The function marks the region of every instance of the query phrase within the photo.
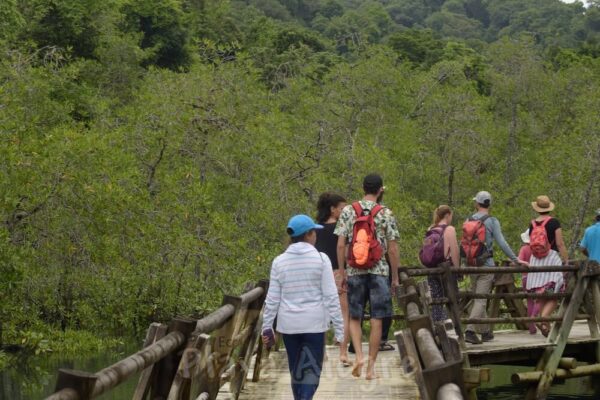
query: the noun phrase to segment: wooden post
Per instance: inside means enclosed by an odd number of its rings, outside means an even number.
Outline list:
[[[455,384],[460,387],[464,385],[463,379],[462,362],[460,361],[456,361],[452,362],[448,362],[433,368],[427,368],[422,371],[424,381],[427,383],[425,388],[428,393],[430,398],[439,398],[439,389],[448,384]],[[461,393],[465,393],[461,387]],[[463,398],[462,394],[459,399]]]
[[[584,274],[577,273],[577,282],[572,296],[570,300],[566,300],[562,303],[568,302],[563,317],[563,321],[559,329],[558,327],[559,323],[555,323],[549,336],[548,341],[556,341],[554,347],[546,348],[538,366],[537,370],[544,370],[542,374],[534,394],[533,387],[528,392],[528,398],[546,399],[549,389],[556,374],[556,370],[567,343],[568,337],[576,315],[580,307],[589,283],[589,277]]]
[[[425,382],[423,376],[418,352],[415,346],[415,342],[410,329],[405,329],[402,331],[398,331],[394,333],[400,354],[402,367],[405,373],[414,373],[414,377],[418,387],[422,400],[433,400],[425,389]]]
[[[257,382],[260,380],[260,376],[262,365],[263,354],[264,350],[264,346],[262,342],[263,341],[259,339],[257,347],[255,362],[252,379],[252,382]]]
[[[594,277],[591,282],[593,311],[594,319],[596,323],[596,334],[599,336],[593,336],[594,332],[591,331],[593,337],[599,337],[600,333],[598,327],[600,324],[600,288],[599,284],[598,277]],[[600,364],[600,341],[596,345],[596,362]]]
[[[209,391],[214,384],[215,379],[219,379],[220,375],[213,369],[213,354],[212,350],[214,342],[214,338],[204,333],[200,333],[194,339],[194,343],[186,349],[186,352],[192,352],[196,353],[197,364],[193,370],[190,379],[190,398],[195,398],[205,393],[208,400],[210,398]]]
[[[419,282],[417,288],[418,288],[418,292],[423,304],[424,304],[423,310],[423,314],[428,315],[430,315],[429,310],[430,302],[431,298],[428,284],[426,280]]]
[[[502,274],[496,274],[494,285],[494,293],[502,295],[509,295],[504,297],[501,297],[512,317],[526,317],[527,313],[526,309],[522,301],[510,296],[518,291],[515,286],[513,274],[507,273]],[[488,314],[491,317],[498,317],[500,308],[500,298],[494,297],[490,303]],[[528,328],[526,323],[520,322],[515,322],[516,328],[522,330],[527,330]],[[493,330],[493,324],[490,324],[491,329]]]
[[[158,363],[156,377],[151,392],[152,399],[164,399],[168,398],[181,358],[181,354],[177,348],[176,350],[165,357]],[[197,321],[183,318],[176,318],[171,321],[168,328],[168,332],[180,332],[184,338],[184,346],[187,341],[187,339],[195,329]]]
[[[236,363],[230,383],[230,390],[233,394],[233,398],[237,400],[246,382],[248,371],[257,341],[260,341],[262,319],[261,316],[261,310],[265,300],[269,282],[267,280],[263,280],[258,283],[257,287],[263,288],[263,294],[253,302],[248,305],[243,326],[248,328],[250,332],[243,342],[240,349],[238,361]]]
[[[435,334],[439,342],[445,361],[462,361],[462,357],[459,343],[456,339],[452,339],[448,337],[445,326],[443,324],[437,323],[434,328]]]
[[[448,268],[444,274],[442,279],[445,292],[449,302],[447,305],[451,318],[453,322],[455,331],[458,337],[458,341],[462,350],[466,349],[466,344],[464,340],[464,336],[461,324],[461,308],[458,299],[458,291],[455,285],[450,284],[451,279],[455,279],[454,275]],[[469,362],[467,356],[465,356],[464,359],[467,367]]]
[[[153,365],[143,370],[138,381],[135,391],[132,397],[132,400],[141,400],[145,399],[150,389],[151,378],[156,375],[156,364]],[[159,323],[152,323],[149,328],[143,346],[145,348],[165,336],[167,330],[167,326]]]
[[[81,371],[66,369],[59,369],[57,383],[55,389],[55,393],[63,389],[72,389],[78,394],[78,400],[88,400],[92,399],[92,394],[95,383],[97,379],[96,375]]]
[[[242,307],[242,300],[240,297],[225,295],[223,301],[222,305],[232,305],[235,309],[232,317],[213,335],[214,339],[211,356],[212,362],[210,366],[213,372],[208,386],[205,391],[209,394],[210,399],[215,399],[218,394],[221,384],[221,374],[227,369],[233,349],[233,340],[239,328],[238,320],[240,315],[240,311]]]

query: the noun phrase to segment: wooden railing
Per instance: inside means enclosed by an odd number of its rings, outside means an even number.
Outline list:
[[[526,329],[526,323],[551,322],[561,321],[562,317],[527,317],[523,303],[516,300],[529,299],[568,299],[572,296],[576,283],[577,272],[581,269],[581,265],[567,265],[563,266],[551,266],[530,268],[526,267],[475,267],[445,268],[414,268],[405,270],[408,276],[440,276],[447,296],[429,301],[429,305],[443,304],[447,305],[454,323],[457,327],[463,324],[495,324],[499,323],[510,324],[515,324],[518,329]],[[520,292],[515,288],[512,274],[517,273],[538,272],[555,272],[570,273],[574,280],[570,281],[563,293],[542,294]],[[449,274],[471,275],[478,274],[496,274],[498,280],[503,282],[495,283],[496,293],[479,294],[468,292],[459,292],[453,293],[457,300],[453,302],[449,297],[449,293],[455,292],[452,288],[445,285],[452,278]],[[487,318],[460,318],[469,299],[490,299],[496,301],[502,300],[507,304],[513,304],[513,314],[509,317],[502,317],[498,316],[499,304],[492,308],[492,315]],[[589,319],[589,314],[576,314],[575,320]],[[510,290],[497,290],[500,286],[513,288]]]
[[[142,350],[96,373],[60,369],[55,392],[45,400],[89,400],[111,390],[137,373],[142,372],[132,398],[136,400],[143,400],[147,398],[172,400],[215,399],[223,384],[229,382],[231,394],[237,399],[246,381],[253,355],[256,354],[252,380],[258,381],[260,374],[263,347],[260,340],[261,312],[268,287],[268,281],[260,281],[239,297],[226,295],[220,308],[200,320],[176,318],[168,326],[157,323],[151,324]]]
[[[588,261],[564,266],[553,266],[529,268],[525,267],[400,268],[401,290],[397,300],[404,307],[409,329],[396,333],[403,363],[412,363],[405,371],[415,371],[421,395],[425,399],[433,399],[446,382],[457,383],[459,366],[455,347],[462,349],[463,375],[462,393],[472,384],[476,384],[488,374],[484,370],[471,370],[466,354],[461,324],[482,324],[511,323],[524,330],[527,323],[547,322],[553,324],[547,340],[551,346],[546,347],[535,372],[513,377],[513,380],[528,382],[530,387],[526,398],[544,399],[555,376],[572,377],[600,371],[600,264]],[[587,320],[591,338],[598,340],[595,351],[597,363],[586,369],[573,367],[566,370],[557,367],[565,364],[567,359],[562,357],[574,320]],[[568,274],[567,289],[562,293],[545,294],[521,293],[515,288],[512,273],[556,272]],[[457,275],[469,275],[473,274],[496,274],[501,284],[496,286],[495,293],[479,294],[468,292],[458,292],[455,286],[448,283]],[[492,314],[498,314],[500,299],[513,307],[511,317],[461,318],[468,299],[492,299]],[[559,309],[555,316],[539,317],[527,317],[522,299],[541,299],[562,299]],[[434,324],[428,316],[427,305],[446,304],[458,338],[457,344],[447,338],[445,329],[442,324]],[[415,283],[414,276],[440,276],[446,297],[426,301],[426,287]],[[433,381],[426,379],[433,371],[438,375]],[[439,363],[430,365],[427,360],[433,356]],[[429,337],[434,331],[439,346]],[[430,334],[423,333],[425,328]],[[499,290],[499,286],[504,286],[503,290]]]
[[[454,400],[461,400],[467,397],[463,376],[463,365],[464,361],[457,341],[448,338],[444,326],[433,324],[430,318],[424,311],[424,304],[418,293],[416,283],[404,271],[400,271],[401,285],[397,294],[398,303],[404,309],[408,328],[395,333],[396,339],[401,356],[404,372],[414,374],[422,399],[427,400],[441,399]],[[436,342],[436,336],[440,344],[439,348]]]

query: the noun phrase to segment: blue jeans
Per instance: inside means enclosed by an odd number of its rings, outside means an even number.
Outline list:
[[[291,376],[291,383],[293,395],[295,400],[311,400],[316,392],[319,384],[322,368],[324,355],[325,333],[317,333],[287,334],[282,335],[288,358],[288,363]]]

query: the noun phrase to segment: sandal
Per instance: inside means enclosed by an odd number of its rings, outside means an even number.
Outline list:
[[[379,347],[379,351],[394,351],[395,349],[392,345],[387,342],[382,342]]]

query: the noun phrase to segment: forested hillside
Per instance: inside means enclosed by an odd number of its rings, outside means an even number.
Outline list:
[[[61,332],[92,332],[98,336],[126,337],[143,334],[150,321],[167,320],[177,314],[202,314],[219,304],[222,292],[238,292],[244,282],[268,276],[271,259],[283,248],[284,222],[295,212],[313,213],[319,192],[333,190],[353,199],[359,196],[363,174],[380,171],[387,187],[385,201],[399,219],[402,264],[416,264],[419,243],[436,205],[451,204],[460,222],[472,209],[471,199],[478,190],[491,190],[494,200],[493,213],[500,218],[508,241],[514,248],[533,214],[529,203],[542,193],[554,199],[571,252],[600,200],[600,2],[566,4],[556,0],[104,0],[2,0],[0,6],[0,338],[3,343],[24,343],[31,350],[60,349]]]

